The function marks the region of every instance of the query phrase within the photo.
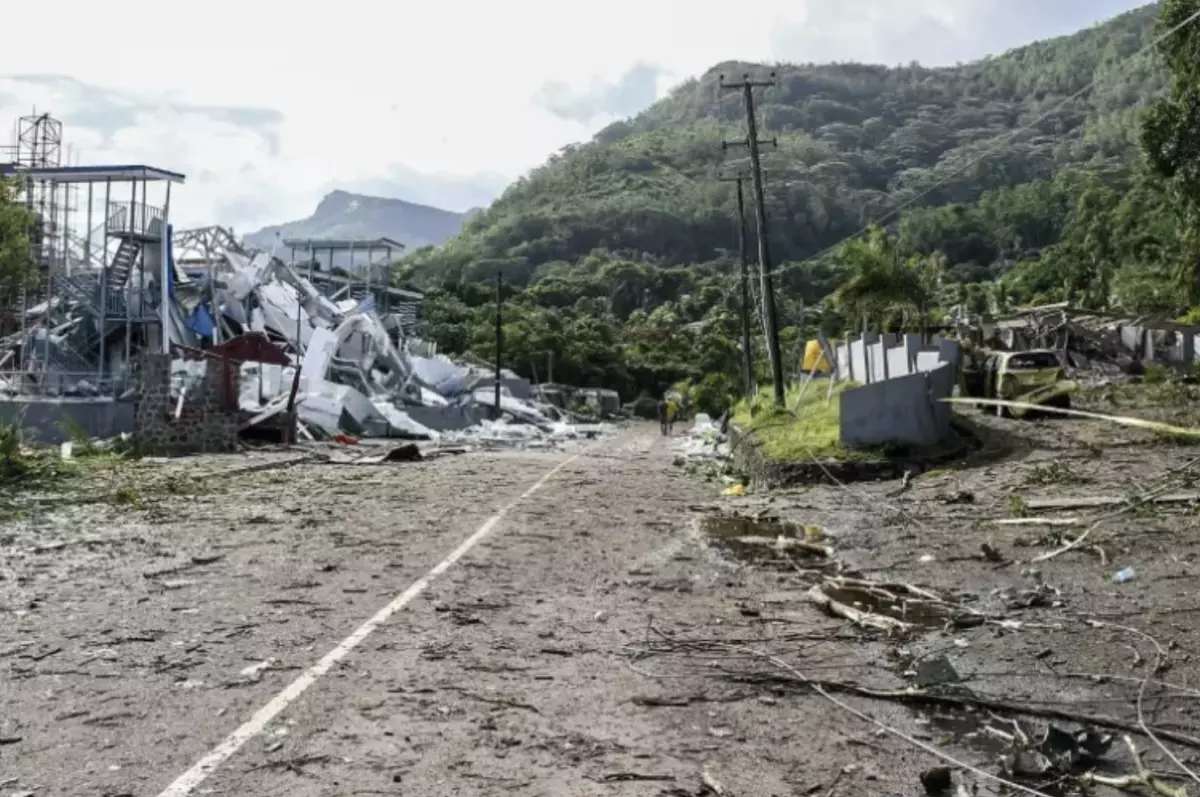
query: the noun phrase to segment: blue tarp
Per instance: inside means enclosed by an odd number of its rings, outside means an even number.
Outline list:
[[[186,323],[185,327],[200,336],[209,338],[213,338],[216,326],[214,318],[204,304],[199,304],[192,312]]]
[[[173,225],[168,224],[166,230],[166,250],[167,266],[168,294],[171,298],[175,298],[175,285],[176,281],[174,256],[173,247]]]

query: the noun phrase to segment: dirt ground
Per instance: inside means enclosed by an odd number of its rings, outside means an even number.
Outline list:
[[[105,465],[49,491],[19,496],[0,528],[0,795],[496,795],[914,795],[923,793],[919,775],[947,756],[994,774],[1006,748],[986,726],[1013,731],[1011,723],[965,707],[988,700],[1136,729],[1139,690],[1146,720],[1190,769],[1200,741],[1191,739],[1198,700],[1194,578],[1199,518],[1193,501],[1141,506],[1093,528],[1086,546],[1031,565],[1114,507],[1038,510],[1040,498],[1124,497],[1162,485],[1165,472],[1200,452],[1092,421],[986,421],[1009,449],[901,482],[799,489],[733,499],[676,465],[678,445],[647,423],[624,426],[617,436],[556,449],[477,452],[420,462],[359,465],[300,463],[297,451]],[[808,590],[837,575],[919,585],[982,621],[961,628],[941,622],[890,634],[856,626],[813,605]],[[817,527],[833,555],[822,557],[710,536],[704,518],[733,511]],[[905,690],[941,655],[959,677],[940,676],[941,705],[847,694],[847,686]],[[999,794],[982,774],[958,770],[954,781]],[[1142,736],[1156,772],[1181,772]],[[1119,743],[1108,756],[1113,774],[1133,771]],[[828,698],[812,692],[800,679],[829,681]],[[1085,519],[1075,526],[1028,523],[1046,517]],[[1021,724],[1034,737],[1047,723],[1034,717]],[[1028,787],[1053,795],[1054,775]],[[1170,493],[1195,490],[1181,476]],[[1020,716],[993,704],[996,717]],[[1133,580],[1112,581],[1127,566]]]

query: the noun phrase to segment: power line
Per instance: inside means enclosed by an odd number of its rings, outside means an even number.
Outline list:
[[[933,184],[927,189],[903,202],[850,235],[799,262],[780,268],[775,274],[782,274],[806,266],[832,252],[844,244],[860,237],[873,228],[880,226],[902,211],[923,199],[955,178],[992,155],[1000,146],[1033,129],[1096,87],[1100,78],[1094,78],[1089,84],[1066,98],[1050,110],[1021,127],[992,139],[985,150]],[[1137,58],[1156,48],[1163,42],[1200,18],[1199,10],[1130,55],[1126,60]]]

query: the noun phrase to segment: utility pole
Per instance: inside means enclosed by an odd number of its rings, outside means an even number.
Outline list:
[[[755,115],[753,89],[757,87],[766,87],[775,85],[775,74],[771,72],[770,81],[751,80],[747,73],[740,82],[726,83],[722,75],[720,79],[720,88],[741,90],[743,96],[749,136],[743,142],[723,142],[723,148],[727,149],[729,145],[746,146],[749,151],[755,197],[762,296],[768,351],[770,356],[775,406],[779,408],[785,407],[785,390],[780,350],[768,237],[765,202],[759,147],[766,142],[777,147],[775,139],[759,142]]]
[[[502,273],[497,269],[496,278],[495,317],[495,335],[496,339],[495,358],[494,415],[494,419],[499,420],[501,416],[501,379],[503,342],[502,327]]]
[[[755,384],[754,375],[752,341],[750,329],[750,309],[748,251],[748,239],[744,203],[743,183],[748,177],[742,173],[731,177],[719,177],[720,182],[736,182],[736,190],[738,221],[738,235],[740,266],[740,315],[743,356],[743,374],[746,394],[748,401],[753,395]]]

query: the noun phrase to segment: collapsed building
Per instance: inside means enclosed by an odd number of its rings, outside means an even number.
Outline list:
[[[281,241],[271,253],[247,246],[228,229],[216,227],[176,231],[170,220],[171,188],[186,182],[183,174],[146,166],[64,166],[60,164],[61,124],[46,115],[21,118],[10,161],[0,172],[16,179],[22,200],[36,220],[31,244],[39,279],[0,320],[0,398],[8,407],[6,422],[36,406],[43,415],[59,410],[96,437],[132,430],[133,414],[122,407],[136,392],[136,361],[146,353],[171,358],[171,388],[181,404],[204,376],[211,359],[195,355],[246,335],[265,336],[287,359],[237,362],[237,405],[245,430],[288,424],[309,439],[343,435],[424,438],[471,435],[519,437],[575,433],[558,409],[535,400],[531,383],[513,373],[449,359],[416,334],[422,295],[390,286],[387,269],[403,244],[386,239]],[[291,252],[290,263],[276,255]]]
[[[1150,362],[1186,369],[1193,366],[1200,351],[1200,327],[1167,320],[1074,308],[1066,302],[1022,309],[993,323],[991,333],[1000,345],[1011,350],[1034,348],[1053,348],[1068,352],[1074,364],[1096,366],[1110,365],[1125,370]]]

